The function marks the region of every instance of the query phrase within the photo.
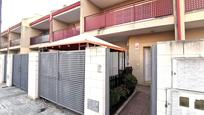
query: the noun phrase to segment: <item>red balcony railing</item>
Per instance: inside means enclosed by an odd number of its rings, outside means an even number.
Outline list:
[[[79,26],[71,26],[67,28],[62,30],[55,31],[53,34],[53,40],[56,41],[60,40],[74,36],[81,34],[80,33],[80,31]]]
[[[20,44],[20,39],[18,38],[19,39],[11,40],[10,43],[10,47],[19,46]]]
[[[204,0],[185,0],[185,11],[187,12],[195,10],[203,9],[204,7]]]
[[[85,17],[85,31],[96,30],[94,29],[99,29],[115,25],[126,23],[135,21],[147,19],[160,17],[170,15],[174,14],[173,13],[173,0],[154,0],[150,1],[147,1],[138,3],[134,3],[126,6],[111,10]]]
[[[37,44],[49,42],[49,35],[40,35],[42,36],[31,37],[30,41],[30,45],[33,45]]]

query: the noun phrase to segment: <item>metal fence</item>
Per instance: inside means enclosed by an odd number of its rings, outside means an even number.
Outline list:
[[[203,9],[204,7],[204,0],[185,0],[185,11],[187,12],[195,10]]]
[[[24,89],[22,90],[28,91],[28,54],[17,54],[13,56],[13,77],[12,82],[13,80],[13,85],[14,85],[19,88]]]
[[[56,41],[67,38],[81,34],[80,33],[80,31],[79,26],[73,26],[75,25],[71,26],[65,29],[56,31],[53,33],[53,40]]]
[[[49,42],[49,35],[39,35],[41,36],[31,37],[30,40],[30,45],[33,45],[43,43]]]
[[[57,104],[74,111],[78,113],[83,114],[84,112],[84,90],[85,70],[85,51],[69,51],[67,52],[41,53],[40,56],[40,61],[39,66],[40,64],[39,71],[39,90],[40,96]]]

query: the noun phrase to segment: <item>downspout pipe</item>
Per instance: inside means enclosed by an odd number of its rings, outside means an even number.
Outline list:
[[[53,15],[54,14],[50,13],[49,22],[50,25],[48,26],[50,27],[49,30],[49,41],[51,42],[55,41],[54,40],[53,36],[54,38],[53,33]]]
[[[184,0],[176,0],[176,12],[177,26],[177,39],[175,40],[185,40],[185,5]]]

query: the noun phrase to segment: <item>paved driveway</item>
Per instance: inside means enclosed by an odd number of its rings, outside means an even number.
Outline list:
[[[119,115],[150,115],[150,87],[141,86],[137,86],[137,91],[136,93],[126,106],[124,108]]]
[[[60,107],[48,102],[41,99],[39,99],[35,101],[27,97],[27,96],[26,92],[14,87],[5,87],[4,85],[0,85],[0,115],[77,115],[77,114],[66,109]]]

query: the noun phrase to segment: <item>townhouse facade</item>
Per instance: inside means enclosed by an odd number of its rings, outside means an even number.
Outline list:
[[[140,84],[147,84],[151,83],[151,69],[152,71],[151,62],[151,46],[159,42],[164,41],[185,40],[189,40],[202,39],[204,29],[201,25],[203,18],[203,0],[148,0],[144,1],[140,0],[126,1],[128,0],[111,1],[105,0],[101,1],[89,0],[81,0],[81,30],[82,32],[91,34],[91,35],[100,37],[100,38],[112,43],[128,49],[128,64],[133,67],[133,73],[137,78]]]
[[[51,46],[49,45],[65,39],[72,39],[81,34],[88,34],[99,38],[103,40],[127,49],[124,57],[126,61],[125,66],[132,66],[134,76],[137,77],[139,84],[146,85],[151,85],[152,77],[152,57],[151,53],[152,51],[151,46],[156,44],[157,42],[168,41],[191,40],[196,40],[203,39],[204,35],[204,0],[119,0],[115,1],[105,0],[98,1],[94,0],[81,0],[81,1],[50,13],[45,16],[37,16],[32,18],[24,19],[19,23],[9,28],[1,34],[0,54],[25,54],[31,52],[67,50],[83,49],[87,45],[83,43],[55,46]]]
[[[41,49],[38,47],[45,45],[64,39],[67,39],[77,35],[86,33],[127,49],[126,56],[126,65],[133,66],[133,74],[137,77],[139,84],[150,85],[151,81],[151,46],[161,41],[184,40],[202,39],[204,35],[204,29],[203,25],[204,21],[204,0],[119,0],[115,1],[105,0],[101,1],[97,0],[80,0],[82,1],[52,12],[45,16],[39,17],[39,16],[29,19],[25,19],[17,25],[13,26],[1,33],[1,47],[0,52],[4,54],[11,53],[15,54],[33,52],[31,51],[48,50],[47,48]],[[49,50],[69,49],[69,47],[51,47]],[[84,44],[80,44],[70,47],[70,50],[81,48]]]

